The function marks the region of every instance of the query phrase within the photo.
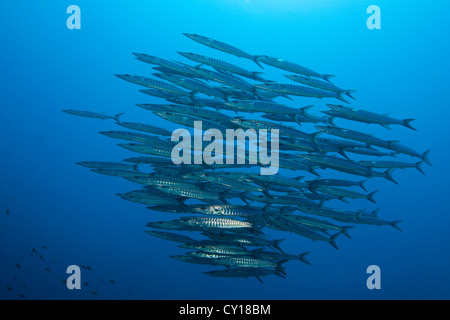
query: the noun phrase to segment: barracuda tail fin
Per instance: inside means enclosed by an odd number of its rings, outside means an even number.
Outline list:
[[[298,255],[298,259],[306,264],[311,265],[311,264],[306,258],[306,256],[310,254],[312,252],[306,252]]]
[[[391,222],[391,226],[396,229],[402,232],[404,231],[400,229],[398,225],[398,223],[402,222],[402,220],[397,220],[399,221],[395,221]]]
[[[403,126],[404,126],[413,130],[417,131],[417,129],[416,129],[410,125],[411,122],[415,120],[416,119],[404,119],[403,122]]]
[[[359,185],[363,190],[367,192],[367,190],[365,186],[365,184],[367,181],[367,179],[365,180],[360,181]]]
[[[423,153],[421,159],[422,157],[422,160],[430,166],[432,166],[432,165],[428,158],[428,155],[431,150],[429,150]]]
[[[277,264],[277,267],[276,268],[277,272],[281,273],[279,274],[287,275],[287,274],[282,266],[282,264],[286,262],[288,260],[281,260],[283,261],[279,261]]]
[[[273,243],[273,247],[280,251],[280,252],[284,252],[279,245],[281,242],[285,240],[286,239],[277,239],[279,240],[274,240]]]
[[[357,100],[350,94],[357,92],[356,90],[345,90],[342,92],[354,100]]]
[[[355,227],[353,226],[344,226],[343,228],[342,226],[342,231],[341,231],[343,235],[344,235],[350,239],[351,239],[351,237],[348,232],[348,229]]]
[[[119,122],[120,122],[119,118],[125,113],[119,113],[115,115],[114,114],[114,119]]]
[[[311,118],[311,116],[308,112],[310,109],[314,107],[314,105],[310,105],[303,107],[299,109],[301,115],[305,116],[306,117]]]
[[[343,94],[345,94],[345,92],[341,92],[339,93],[338,93],[336,98],[339,100],[348,104],[349,103],[348,101],[344,99]]]
[[[421,166],[424,162],[425,161],[420,161],[415,164],[415,168],[424,175],[425,175],[424,171],[422,170]]]
[[[329,241],[330,245],[332,245],[334,248],[339,249],[335,241],[335,239],[342,233],[340,232],[337,233],[330,237],[328,243]]]
[[[391,168],[385,171],[385,177],[386,179],[391,181],[395,183],[395,184],[399,184],[398,183],[393,177],[392,175],[393,171],[397,168]]]
[[[380,190],[375,190],[375,191],[369,194],[368,196],[368,200],[374,203],[376,203],[375,199],[373,198],[374,194],[378,192]]]

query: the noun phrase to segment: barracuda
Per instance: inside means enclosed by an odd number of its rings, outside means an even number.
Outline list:
[[[204,228],[209,229],[224,229],[247,228],[253,228],[253,225],[249,222],[226,218],[206,217],[184,217],[179,219],[179,223],[191,227],[195,227],[204,230]]]
[[[416,119],[406,119],[402,120],[393,118],[386,114],[380,114],[360,109],[342,106],[342,105],[327,104],[328,107],[337,112],[335,115],[338,116],[343,114],[345,118],[355,121],[378,124],[389,129],[391,128],[388,125],[396,124],[394,125],[401,125],[413,130],[418,131],[409,124]]]
[[[154,76],[158,77],[173,83],[182,87],[189,90],[193,91],[192,95],[193,94],[199,92],[212,97],[216,97],[222,99],[226,99],[226,96],[221,92],[209,86],[205,83],[199,80],[196,80],[180,76],[169,74],[159,73],[155,73]]]
[[[334,75],[325,74],[321,74],[312,70],[295,63],[286,60],[265,55],[257,55],[256,58],[257,60],[262,62],[265,64],[281,69],[291,72],[304,75],[309,76],[320,78],[329,81],[329,77],[334,77]]]
[[[150,88],[159,90],[167,92],[172,94],[184,96],[190,96],[190,93],[170,84],[157,80],[141,76],[136,76],[125,74],[116,74],[116,76],[123,80],[136,84]]]
[[[106,136],[116,139],[126,140],[136,142],[148,144],[153,145],[160,145],[170,147],[174,145],[170,140],[163,140],[158,137],[144,134],[140,133],[123,131],[100,131],[99,133]]]
[[[256,88],[268,91],[276,92],[285,95],[290,95],[308,97],[313,97],[321,99],[324,98],[335,98],[344,102],[349,103],[342,97],[343,93],[338,93],[311,87],[289,84],[276,84],[259,84],[255,85],[255,89]]]
[[[310,86],[325,90],[331,91],[342,94],[345,94],[353,99],[355,98],[350,94],[357,91],[354,90],[347,90],[341,89],[327,80],[321,80],[323,79],[308,76],[300,75],[285,75],[285,77],[286,77],[296,82],[297,82]]]
[[[254,61],[258,66],[262,67],[259,63],[258,59],[254,56],[243,51],[242,50],[223,42],[207,37],[196,34],[182,33],[187,37],[199,43],[217,50],[219,50],[235,56],[245,58]]]
[[[237,66],[227,62],[221,60],[192,53],[186,52],[177,52],[186,58],[199,63],[208,65],[216,69],[223,70],[236,74],[240,75],[244,77],[258,81],[265,82],[269,81],[259,76],[260,72],[255,72],[249,71]]]
[[[127,128],[135,130],[141,131],[158,135],[166,136],[171,136],[172,132],[168,130],[151,125],[146,124],[142,123],[126,122],[116,122],[117,125]]]

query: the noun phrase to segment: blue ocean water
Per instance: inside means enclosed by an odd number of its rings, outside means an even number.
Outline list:
[[[52,299],[428,299],[450,299],[450,255],[448,192],[448,122],[449,26],[445,18],[450,7],[449,2],[385,1],[215,0],[127,1],[95,1],[76,0],[25,3],[5,2],[1,8],[2,51],[0,130],[2,141],[1,171],[2,181],[0,224],[0,298],[6,299]],[[400,185],[378,179],[367,183],[369,190],[379,189],[376,205],[355,201],[353,207],[380,208],[379,217],[388,220],[402,220],[400,232],[388,226],[358,226],[350,231],[352,238],[338,237],[339,249],[292,234],[270,233],[276,238],[286,238],[282,249],[291,253],[310,251],[311,266],[295,261],[286,263],[287,279],[268,275],[262,285],[255,279],[230,279],[203,276],[202,272],[215,268],[175,261],[168,256],[184,253],[177,244],[148,236],[143,231],[147,222],[176,218],[176,214],[151,212],[141,205],[120,199],[114,194],[136,189],[136,185],[122,179],[95,174],[73,163],[86,160],[117,161],[137,155],[115,146],[117,142],[96,132],[104,130],[118,130],[112,121],[74,117],[60,111],[68,108],[113,113],[126,112],[122,120],[174,126],[133,105],[137,103],[158,103],[162,101],[139,93],[137,87],[112,76],[117,73],[151,74],[151,66],[135,60],[130,52],[141,52],[186,62],[176,51],[189,51],[216,57],[255,71],[260,69],[253,62],[225,54],[200,45],[183,36],[183,32],[202,34],[231,44],[254,54],[265,54],[294,61],[324,73],[336,74],[335,85],[357,90],[352,106],[401,118],[413,118],[417,132],[396,126],[390,131],[376,125],[365,125],[339,120],[337,124],[372,133],[386,140],[397,140],[421,152],[431,149],[430,157],[433,167],[424,166],[425,176],[413,169],[399,170],[393,174]],[[82,269],[82,290],[68,290],[61,281],[67,279],[66,268],[70,265],[88,265],[93,271]],[[81,30],[69,30],[66,25],[68,5],[77,4],[81,10]],[[316,105],[312,112],[318,114],[331,99],[296,98],[295,102],[276,100],[292,106]],[[381,8],[381,30],[368,30],[366,8],[375,4]],[[368,290],[366,268],[375,264],[381,268],[381,289]],[[267,74],[281,82],[283,72],[267,67]]]

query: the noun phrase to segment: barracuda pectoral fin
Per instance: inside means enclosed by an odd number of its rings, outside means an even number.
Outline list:
[[[255,276],[256,279],[262,284],[264,284],[261,278],[259,277],[261,276]]]

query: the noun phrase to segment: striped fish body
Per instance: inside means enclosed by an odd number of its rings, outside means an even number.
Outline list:
[[[199,205],[193,207],[193,212],[204,214],[212,215],[235,216],[242,216],[259,215],[264,214],[264,211],[259,207],[240,205],[226,204],[224,205],[215,205],[211,206]]]
[[[348,91],[340,88],[328,81],[324,80],[323,79],[314,77],[301,75],[286,75],[284,76],[288,78],[299,83],[325,90],[334,92],[339,93],[343,92]]]
[[[173,146],[172,145],[172,143],[168,141],[163,140],[158,137],[140,133],[136,132],[118,131],[102,131],[98,133],[100,133],[111,138],[125,140],[135,142],[143,143],[153,145]]]
[[[251,55],[236,47],[232,46],[228,44],[211,38],[195,34],[192,34],[184,33],[182,34],[193,40],[199,43],[217,50],[225,52],[229,54],[248,59],[255,61],[257,59],[252,55]]]
[[[324,193],[335,195],[340,197],[344,197],[354,199],[366,199],[375,202],[372,197],[373,193],[369,194],[370,195],[363,194],[349,190],[334,187],[326,186],[317,186],[314,191],[318,191]]]
[[[347,102],[342,98],[340,94],[333,92],[311,87],[289,84],[266,84],[262,85],[258,83],[255,87],[263,90],[275,92],[285,95],[290,95],[307,97],[324,98],[336,98],[345,102]]]
[[[200,68],[192,68],[190,69],[196,72],[205,79],[210,80],[230,86],[237,89],[242,90],[246,92],[254,92],[254,87],[249,83],[241,79],[236,76],[230,76],[225,74],[204,69]]]
[[[216,193],[206,191],[198,189],[184,188],[180,187],[168,186],[156,186],[154,187],[161,191],[170,194],[182,197],[184,197],[196,199],[219,199],[219,195]]]
[[[209,96],[216,97],[223,99],[225,99],[225,95],[219,91],[212,88],[200,80],[196,80],[180,76],[170,74],[158,73],[152,75],[154,75],[158,77],[178,85],[186,89],[190,90],[194,92],[200,92]]]
[[[174,165],[171,159],[163,158],[164,157],[148,156],[142,156],[140,157],[133,157],[125,159],[124,160],[124,161],[133,163],[138,164],[145,164],[150,165],[154,167],[163,166],[169,166]]]
[[[114,116],[106,115],[108,114],[94,112],[90,111],[77,110],[73,109],[69,109],[65,110],[61,110],[64,112],[69,114],[78,116],[83,117],[99,119],[105,120],[106,119],[112,119],[118,121],[119,121],[119,118],[123,113],[118,114]]]
[[[272,261],[269,261],[255,258],[247,257],[236,257],[232,256],[234,257],[229,257],[219,258],[220,263],[231,267],[250,268],[277,268],[278,264]]]
[[[371,145],[378,146],[384,148],[389,148],[392,142],[382,140],[371,135],[367,134],[361,132],[348,129],[334,127],[326,126],[316,126],[316,128],[326,133],[337,136],[347,139],[358,141]]]
[[[251,228],[254,226],[250,222],[246,222],[233,219],[222,218],[210,217],[183,217],[185,218],[180,218],[179,223],[187,226],[194,227],[210,229],[225,229],[246,228]]]
[[[165,129],[150,125],[142,123],[124,122],[117,122],[115,123],[123,127],[131,129],[145,132],[164,136],[171,136],[172,132],[169,131]]]
[[[120,169],[112,168],[94,168],[96,169],[91,169],[91,171],[105,175],[115,176],[120,177],[127,178],[137,176],[143,174],[139,171],[133,170]]]
[[[337,210],[334,210],[330,208],[320,207],[322,208],[314,207],[303,207],[299,209],[304,213],[326,217],[331,218],[335,220],[341,221],[345,221],[348,219],[352,219],[360,212],[345,212]]]
[[[127,200],[143,204],[150,205],[178,205],[180,202],[176,199],[171,198],[167,197],[163,197],[160,195],[153,195],[144,193],[132,192],[127,192],[129,193],[122,194],[118,194],[121,198]]]
[[[235,100],[231,102],[226,102],[225,105],[229,105],[231,107],[235,110],[246,112],[259,112],[271,114],[286,114],[291,115],[300,114],[301,110],[293,108],[274,102],[269,101],[253,100]]]
[[[172,148],[171,146],[159,145],[139,144],[135,143],[131,143],[127,144],[118,144],[119,146],[134,152],[142,153],[171,158],[172,152]]]
[[[337,113],[342,113],[349,117],[352,120],[369,123],[379,124],[386,127],[391,124],[398,125],[402,125],[414,130],[417,130],[412,127],[409,123],[415,119],[406,119],[402,120],[393,118],[385,114],[381,114],[361,109],[353,108],[348,107],[339,105],[328,104],[327,106]]]
[[[129,82],[150,88],[159,90],[178,95],[187,96],[191,94],[173,85],[158,80],[145,77],[141,76],[136,76],[130,75],[124,74],[126,75],[115,75],[119,78]]]
[[[244,248],[242,248],[234,246],[212,246],[198,245],[194,243],[190,245],[182,246],[184,248],[198,250],[203,252],[215,254],[228,256],[229,255],[236,256],[249,255],[249,251]]]
[[[186,98],[184,94],[183,95],[175,94],[160,90],[156,89],[142,89],[138,91],[141,92],[150,96],[155,97],[166,99],[172,99],[181,97]]]
[[[175,233],[167,232],[163,231],[145,230],[144,232],[155,237],[171,241],[187,244],[196,242],[197,241],[189,237]]]
[[[222,132],[226,132],[227,128],[217,123],[211,121],[196,117],[188,115],[184,115],[171,112],[167,112],[163,111],[164,112],[155,112],[153,113],[169,121],[179,124],[191,127],[194,127],[194,122],[199,120],[202,124],[202,130],[205,131],[211,129],[216,129]]]
[[[104,168],[113,169],[119,169],[132,170],[136,171],[138,165],[134,164],[130,164],[117,162],[113,162],[93,161],[85,161],[83,162],[77,162],[76,164],[89,168],[96,169],[106,169]]]
[[[324,235],[320,234],[312,229],[300,224],[293,223],[279,216],[271,216],[267,215],[266,218],[269,223],[274,225],[282,230],[289,231],[310,239],[314,241],[324,241],[329,242],[330,238]]]
[[[178,62],[157,57],[142,53],[133,53],[137,58],[140,61],[160,66],[160,67],[175,71],[182,75],[195,76],[195,73],[194,73],[187,68],[185,64]]]
[[[244,77],[258,81],[265,82],[266,80],[260,77],[257,72],[252,72],[227,62],[221,60],[192,53],[182,52],[177,52],[187,58],[191,60],[199,63],[208,65],[216,69],[222,70],[243,76]]]
[[[305,67],[295,63],[286,60],[268,56],[264,55],[260,55],[262,56],[257,56],[257,59],[265,64],[281,69],[298,74],[320,78],[328,81],[328,78],[332,76],[330,75],[321,74]]]
[[[219,261],[217,259],[206,257],[200,257],[193,255],[180,255],[176,256],[169,256],[172,258],[179,261],[197,264],[216,265],[220,265]]]
[[[341,232],[345,231],[345,227],[338,226],[327,221],[310,217],[305,216],[293,215],[283,215],[283,218],[290,221],[294,223],[299,223],[316,228],[328,230],[333,230]]]

